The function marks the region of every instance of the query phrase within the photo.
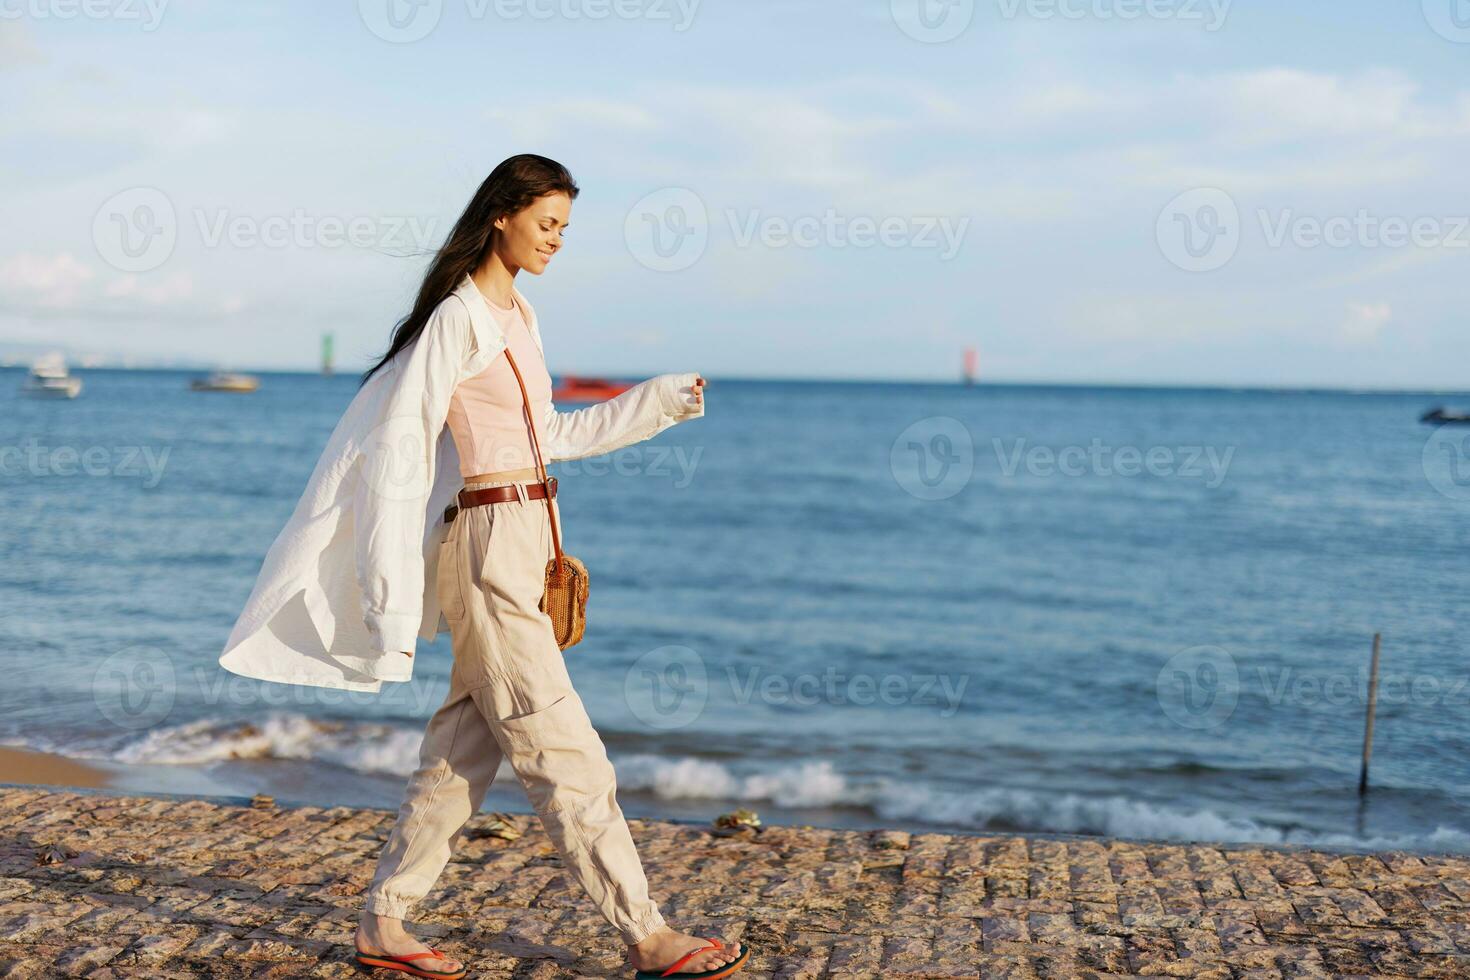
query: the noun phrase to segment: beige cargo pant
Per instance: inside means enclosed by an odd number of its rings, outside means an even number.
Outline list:
[[[451,632],[454,661],[447,698],[428,722],[416,771],[409,778],[405,797],[366,894],[368,912],[400,919],[431,890],[449,859],[454,836],[479,809],[503,759],[508,760],[567,869],[626,943],[636,943],[665,924],[657,904],[649,896],[644,872],[615,793],[615,774],[602,742],[572,684],[548,617],[539,608],[546,564],[553,552],[546,501],[525,498],[531,480],[465,484],[470,487],[518,485],[518,499],[459,510],[440,548],[437,587]]]

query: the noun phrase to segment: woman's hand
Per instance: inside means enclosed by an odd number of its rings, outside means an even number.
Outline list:
[[[696,404],[702,404],[702,388],[705,384],[705,380],[697,375],[692,387]]]

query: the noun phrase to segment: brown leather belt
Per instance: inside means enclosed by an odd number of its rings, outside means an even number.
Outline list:
[[[452,523],[460,509],[497,503],[519,500],[515,485],[502,486],[473,489],[462,489],[457,496],[458,503],[447,506],[444,512],[444,524]],[[557,479],[550,475],[545,483],[537,482],[523,485],[525,494],[529,501],[556,497]]]

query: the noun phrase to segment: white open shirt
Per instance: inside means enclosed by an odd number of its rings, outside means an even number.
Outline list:
[[[430,641],[445,628],[435,586],[439,548],[444,535],[443,512],[462,485],[458,454],[446,423],[449,401],[458,384],[485,371],[507,343],[476,284],[467,275],[459,288],[436,307],[416,342],[398,353],[360,388],[335,428],[292,515],[267,552],[259,576],[218,662],[231,672],[261,680],[377,693],[383,681],[410,681],[417,637]],[[703,415],[703,402],[695,400],[692,373],[657,375],[604,402],[566,413],[546,405],[541,450],[545,464],[606,453],[647,439],[677,423]],[[523,295],[512,286],[539,351],[542,345],[536,313]]]

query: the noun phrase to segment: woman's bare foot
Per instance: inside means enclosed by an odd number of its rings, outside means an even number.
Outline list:
[[[662,972],[687,953],[710,945],[699,937],[675,931],[666,925],[637,944],[628,947],[629,963],[635,970]],[[711,948],[680,966],[680,972],[698,973],[713,970],[738,958],[741,952],[741,944],[736,941],[728,941],[721,937],[722,948]]]
[[[380,916],[364,911],[354,938],[358,951],[371,954],[386,954],[400,956],[421,952],[430,952],[429,947],[405,931],[402,920]],[[434,970],[456,971],[464,967],[460,961],[447,958],[432,962]]]

